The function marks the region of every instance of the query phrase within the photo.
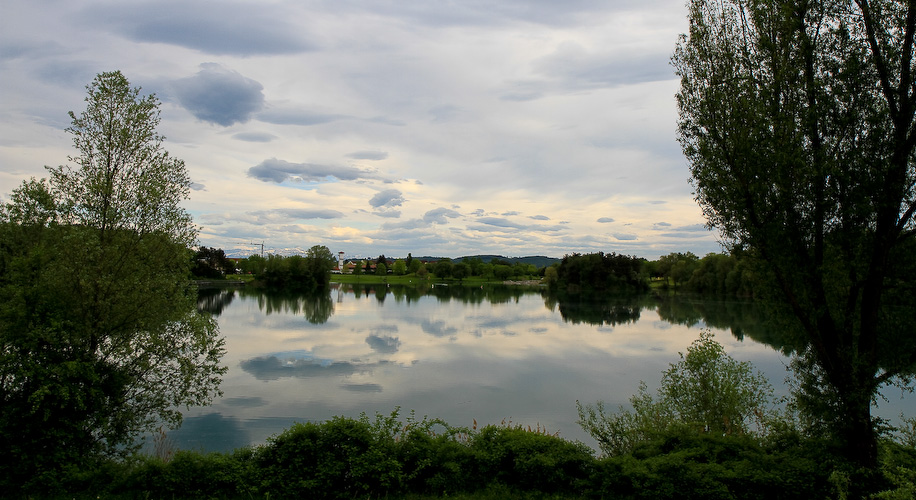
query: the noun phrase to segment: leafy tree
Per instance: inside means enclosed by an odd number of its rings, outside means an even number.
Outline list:
[[[577,404],[580,426],[597,440],[602,451],[610,455],[619,455],[632,451],[636,445],[646,442],[677,426],[686,426],[699,433],[744,434],[759,430],[765,419],[760,418],[768,413],[773,391],[765,376],[754,368],[749,362],[739,362],[730,357],[709,331],[705,331],[687,349],[686,355],[681,353],[681,360],[664,372],[656,398],[649,394],[645,383],[641,382],[638,393],[631,398],[632,412],[620,407],[617,413],[608,414],[601,402],[591,405]]]
[[[449,278],[452,274],[453,262],[452,264],[451,259],[444,258],[439,260],[434,263],[432,271],[434,275],[438,278]]]
[[[812,416],[825,420],[850,460],[870,470],[877,466],[877,431],[870,407],[880,387],[914,371],[916,347],[911,333],[914,321],[912,294],[888,293],[906,260],[892,257],[916,235],[916,161],[916,68],[913,64],[916,48],[916,3],[890,0],[833,0],[721,1],[692,0],[689,7],[690,30],[679,43],[673,60],[682,83],[678,94],[680,142],[689,161],[697,199],[711,227],[718,228],[726,241],[757,259],[778,292],[773,297],[795,318],[789,327],[809,342],[807,354],[814,369],[801,389],[821,400],[820,408],[830,409]]]
[[[469,265],[463,262],[458,263],[453,265],[451,272],[452,277],[461,280],[471,275],[471,269]]]
[[[223,250],[215,248],[209,248],[205,246],[201,246],[195,254],[195,264],[192,272],[194,276],[205,278],[220,278],[227,274],[232,274],[235,270],[233,262],[227,258]]]
[[[407,265],[404,260],[399,259],[394,262],[393,266],[393,270],[394,274],[400,276],[406,274],[407,270]]]
[[[78,154],[68,158],[74,164],[49,169],[49,181],[26,181],[0,209],[0,446],[6,451],[6,466],[0,474],[3,490],[31,481],[32,485],[49,484],[59,469],[84,464],[98,457],[132,450],[137,436],[164,423],[174,427],[182,421],[178,407],[207,404],[216,394],[224,369],[219,363],[224,350],[215,320],[196,311],[196,291],[190,287],[188,249],[196,243],[197,230],[180,204],[188,195],[191,185],[183,161],[169,157],[162,147],[162,137],[155,132],[158,121],[158,100],[153,96],[141,97],[120,72],[99,74],[88,87],[87,108],[80,116],[71,112],[72,124],[69,130]]]
[[[386,276],[388,271],[386,265],[382,263],[378,263],[376,267],[376,272],[375,274],[379,276]]]
[[[330,250],[324,246],[317,245],[310,248],[305,256],[297,255],[286,257],[278,255],[269,255],[265,264],[264,271],[259,277],[271,288],[285,288],[299,290],[314,290],[327,288],[330,281],[330,272],[336,264],[336,260]]]
[[[564,256],[557,268],[557,279],[554,286],[558,289],[573,291],[601,291],[605,290],[622,291],[642,291],[648,288],[647,281],[642,273],[643,262],[635,257],[599,252],[585,255],[575,253]]]
[[[330,272],[334,269],[337,264],[337,259],[327,246],[319,245],[313,245],[306,253],[306,258],[308,262],[308,266],[313,278],[319,286],[319,288],[327,288],[330,282]]]

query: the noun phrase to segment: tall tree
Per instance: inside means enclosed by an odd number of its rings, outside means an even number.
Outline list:
[[[183,161],[172,158],[162,149],[162,137],[155,132],[158,121],[158,102],[154,96],[141,97],[120,72],[99,74],[88,87],[87,110],[72,117],[71,133],[78,155],[68,158],[74,165],[49,168],[50,181],[27,180],[0,209],[0,400],[0,447],[7,451],[8,464],[0,478],[8,486],[31,481],[42,483],[44,474],[100,456],[132,450],[139,434],[163,424],[175,426],[181,422],[179,407],[206,404],[218,393],[223,345],[215,320],[196,311],[196,291],[189,286],[190,248],[198,232],[180,204],[189,194],[190,183]]]
[[[913,162],[916,143],[916,76],[913,69],[916,3],[890,0],[726,0],[720,1],[692,0],[689,6],[690,32],[681,38],[673,60],[682,83],[678,94],[679,138],[690,165],[696,196],[711,227],[718,228],[727,241],[761,260],[779,292],[776,297],[792,314],[795,329],[807,340],[814,370],[805,378],[809,395],[813,390],[833,415],[820,414],[852,460],[872,469],[877,463],[876,422],[871,413],[872,402],[882,385],[913,372],[916,356],[911,331],[916,308],[899,302],[906,293],[886,293],[894,285],[901,260],[893,256],[916,235],[916,169]]]

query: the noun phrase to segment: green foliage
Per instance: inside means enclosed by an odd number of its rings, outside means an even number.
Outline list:
[[[587,254],[583,255],[576,253],[564,256],[557,269],[557,279],[554,285],[556,289],[574,292],[579,291],[620,291],[627,292],[648,290],[648,283],[646,277],[642,274],[643,261],[635,257],[599,252],[594,254]]]
[[[607,413],[602,403],[591,405],[577,404],[580,426],[598,441],[603,452],[612,456],[632,452],[638,445],[666,432],[673,427],[692,428],[696,433],[731,434],[745,434],[759,432],[768,420],[769,407],[773,391],[763,374],[755,370],[750,363],[737,361],[730,357],[709,331],[705,331],[688,347],[686,355],[682,353],[681,360],[663,373],[661,384],[656,397],[649,394],[645,383],[641,383],[638,393],[631,398],[632,412],[621,407],[614,415]]]
[[[330,281],[330,272],[337,262],[330,250],[326,246],[316,245],[308,250],[305,256],[297,255],[286,257],[278,255],[269,255],[264,263],[263,270],[257,277],[269,288],[305,291],[326,289]]]
[[[817,384],[806,384],[812,398],[820,394],[838,417],[815,416],[829,421],[828,430],[846,448],[846,456],[873,470],[877,465],[878,422],[871,415],[872,401],[882,386],[899,376],[907,377],[916,371],[916,345],[911,336],[915,307],[889,307],[896,295],[891,286],[913,264],[905,251],[916,238],[916,133],[916,68],[913,64],[916,3],[899,1],[819,2],[740,0],[715,1],[691,0],[688,9],[689,33],[681,38],[672,61],[682,82],[677,96],[679,111],[679,139],[689,163],[696,196],[710,227],[717,228],[729,246],[745,249],[759,263],[758,291],[773,300],[795,319],[786,327],[810,343],[806,356],[822,370]]]
[[[256,459],[261,475],[261,489],[275,498],[351,498],[367,495],[379,495],[398,488],[400,476],[399,465],[390,452],[392,442],[372,433],[371,427],[364,422],[338,417],[322,424],[304,423],[297,424],[283,433],[269,440],[268,445],[259,451]]]
[[[7,451],[7,464],[0,473],[0,488],[50,490],[56,486],[52,479],[64,469],[85,467],[107,456],[130,452],[139,433],[164,423],[175,427],[181,420],[180,406],[207,404],[216,394],[224,369],[219,363],[224,349],[215,320],[196,311],[196,291],[190,287],[188,249],[196,238],[196,229],[179,203],[188,195],[190,183],[182,161],[170,158],[161,147],[162,137],[155,133],[158,117],[158,102],[152,95],[142,99],[119,72],[101,74],[88,86],[87,111],[72,117],[71,133],[79,155],[69,159],[77,165],[50,168],[50,181],[27,181],[0,210],[0,447]]]
[[[808,499],[854,492],[855,470],[831,454],[826,443],[786,432],[763,441],[749,434],[699,433],[690,425],[673,425],[634,446],[631,453],[596,459],[586,446],[558,438],[539,427],[533,429],[507,423],[468,428],[452,427],[438,419],[418,418],[411,412],[404,421],[398,409],[389,414],[355,419],[339,417],[320,423],[297,424],[257,448],[243,448],[227,454],[180,451],[171,456],[137,457],[125,462],[99,462],[94,468],[68,469],[60,481],[70,497],[177,498],[542,498],[701,499],[714,498],[771,499]],[[916,450],[898,443],[883,442],[881,450],[883,480],[872,490],[857,493],[876,498],[911,498]]]
[[[212,248],[201,246],[194,255],[194,265],[191,271],[194,277],[212,279],[222,279],[228,274],[233,274],[235,271],[235,266],[233,262],[228,259],[222,249]]]

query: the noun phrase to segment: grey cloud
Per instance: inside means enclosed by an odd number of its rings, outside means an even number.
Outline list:
[[[535,62],[535,69],[546,76],[564,81],[566,86],[577,88],[612,87],[673,79],[675,76],[669,64],[670,55],[662,52],[657,53],[638,51],[602,54],[589,53],[582,45],[571,42],[564,42],[557,48],[556,52]]]
[[[398,337],[374,335],[369,335],[365,340],[372,350],[385,354],[391,354],[397,352],[401,346],[401,342]]]
[[[536,215],[528,217],[534,220],[539,220],[546,221],[550,220],[550,218],[546,216],[542,215]]]
[[[253,114],[261,109],[264,104],[263,88],[261,84],[238,73],[214,63],[201,64],[201,70],[194,76],[174,81],[172,87],[181,105],[201,120],[224,126],[230,126],[236,123],[243,123],[249,120]]]
[[[460,217],[460,213],[450,209],[440,207],[429,211],[424,214],[423,219],[425,222],[437,224],[447,224],[447,218],[455,218]]]
[[[357,151],[347,155],[348,158],[363,160],[371,160],[375,161],[387,159],[388,157],[388,153],[383,151]]]
[[[361,178],[376,178],[377,176],[371,172],[348,166],[334,166],[305,163],[293,163],[282,160],[271,158],[249,169],[247,175],[262,181],[280,183],[289,180],[312,182],[324,181],[331,177],[341,180],[355,180]]]
[[[511,221],[507,219],[492,217],[483,217],[477,220],[482,223],[502,228],[525,229],[525,226]]]
[[[296,219],[332,219],[344,217],[344,214],[336,210],[324,209],[279,209],[274,211],[275,213],[279,213],[288,217]]]
[[[303,30],[301,24],[294,24],[289,13],[281,11],[279,5],[230,2],[189,2],[174,0],[165,2],[137,3],[110,3],[87,9],[83,13],[82,20],[97,28],[110,30],[135,41],[176,45],[212,54],[247,56],[269,54],[289,54],[307,51],[314,47],[302,36]]]
[[[329,114],[314,112],[293,107],[272,108],[273,107],[258,114],[257,119],[263,122],[278,125],[292,125],[309,126],[318,125],[349,118],[349,116],[337,114]]]
[[[382,208],[388,208],[402,205],[405,200],[404,199],[401,192],[396,189],[388,189],[376,193],[369,201],[370,206],[377,209]]]
[[[266,143],[271,141],[277,138],[275,135],[267,133],[250,132],[246,133],[237,133],[232,136],[233,138],[238,140],[247,142]]]
[[[602,223],[611,223],[615,221],[615,219],[608,217],[602,217],[598,219],[597,218],[597,222]]]
[[[237,397],[233,398],[220,399],[220,403],[233,407],[252,408],[264,406],[268,403],[263,397]]]
[[[613,236],[616,239],[622,241],[628,241],[637,240],[637,237],[638,238],[636,234],[628,233],[614,233]]]
[[[681,226],[674,229],[678,231],[695,232],[707,232],[708,228],[703,224],[692,224],[694,225]]]
[[[205,191],[206,189],[205,185],[201,183],[197,182],[193,182],[190,186],[192,190],[197,191]]]
[[[597,0],[568,0],[561,2],[553,0],[508,0],[500,2],[470,1],[451,3],[448,9],[443,9],[433,2],[365,2],[362,7],[382,15],[407,19],[413,23],[434,26],[492,26],[518,22],[533,23],[551,26],[565,26],[585,16],[592,16],[597,13],[632,8],[636,3],[630,0],[619,2],[609,2]]]
[[[453,336],[458,332],[457,328],[447,326],[443,320],[433,321],[426,319],[421,322],[421,328],[423,332],[440,338]]]
[[[510,211],[500,214],[503,216],[514,216],[519,215],[519,212],[515,211]]]
[[[396,126],[405,126],[408,124],[402,120],[385,117],[381,116],[370,118],[366,121],[373,123],[379,123],[387,125]]]
[[[369,393],[381,393],[383,390],[381,385],[373,383],[366,383],[362,384],[345,384],[341,386],[344,389],[352,392]]]
[[[380,217],[387,218],[400,218],[401,214],[401,211],[397,210],[390,209],[386,209],[382,208],[383,209],[377,209],[373,214]]]
[[[454,105],[442,105],[431,108],[429,112],[432,116],[434,122],[447,122],[456,118],[462,110]]]
[[[659,223],[655,223],[654,226],[661,227],[670,227],[671,225],[670,223],[664,222],[657,222]]]
[[[384,361],[374,364],[359,364],[351,362],[329,362],[313,359],[304,359],[293,357],[286,357],[282,359],[276,355],[245,359],[240,364],[241,369],[259,380],[278,380],[285,377],[305,378],[320,377],[347,376],[366,371],[370,371],[374,368],[389,363]]]
[[[387,233],[393,230],[411,230],[430,227],[430,223],[421,219],[411,219],[409,220],[393,223],[386,223],[382,224],[381,229]]]
[[[484,232],[502,231],[503,230],[512,229],[539,232],[554,232],[566,229],[559,225],[542,225],[534,224],[530,225],[522,224],[502,218],[494,217],[481,217],[475,220],[487,225],[483,226],[469,226],[468,229]]]
[[[662,233],[662,236],[677,238],[695,238],[707,236],[711,232],[704,224],[696,224],[694,225],[682,226],[675,228],[670,228],[671,232]]]

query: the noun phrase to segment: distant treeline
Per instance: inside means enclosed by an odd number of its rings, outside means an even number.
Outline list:
[[[447,258],[423,258],[389,259],[383,256],[357,261],[342,272],[357,274],[371,274],[414,275],[421,278],[461,280],[472,277],[500,280],[521,279],[544,279],[552,290],[571,292],[640,292],[648,290],[651,282],[663,289],[717,296],[752,297],[760,274],[754,268],[751,260],[741,253],[710,253],[701,258],[690,252],[674,252],[653,261],[621,254],[599,252],[586,254],[572,253],[560,260],[546,257],[507,258],[489,255],[466,257],[454,260]],[[193,275],[199,279],[216,279],[234,273],[254,275],[259,283],[269,287],[297,289],[320,289],[327,286],[330,272],[336,268],[337,261],[326,246],[314,246],[303,256],[253,255],[245,259],[229,259],[221,249],[201,247],[195,253]]]
[[[651,261],[633,256],[599,252],[590,254],[574,253],[566,256],[558,263],[545,271],[546,281],[554,290],[572,292],[592,292],[596,291],[635,292],[648,290],[650,283],[656,283],[661,288],[707,295],[748,297],[752,296],[757,275],[750,260],[739,253],[731,254],[711,253],[701,258],[690,252],[668,254],[655,261]]]
[[[226,257],[223,250],[205,247],[200,247],[194,255],[195,265],[192,271],[193,277],[211,279],[224,277],[229,274],[241,273],[254,275],[258,284],[271,288],[280,288],[294,290],[313,290],[327,288],[331,270],[336,266],[336,260],[327,247],[318,245],[310,248],[304,256],[300,255],[289,256],[271,255],[263,256],[253,255],[245,259],[235,261]]]

